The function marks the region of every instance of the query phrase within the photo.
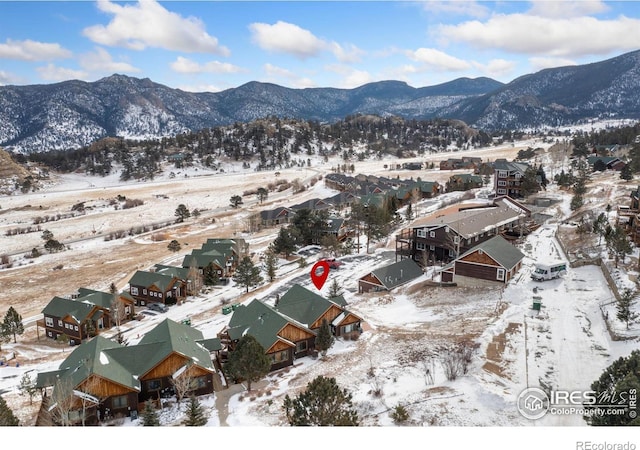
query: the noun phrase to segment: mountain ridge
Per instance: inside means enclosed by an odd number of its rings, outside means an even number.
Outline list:
[[[194,93],[168,87],[148,79],[116,74],[91,82],[72,80],[57,83],[20,86],[0,86],[0,146],[13,151],[26,152],[75,149],[109,136],[117,136],[135,140],[160,138],[211,127],[255,120],[269,116],[326,122],[334,122],[355,114],[371,114],[424,120],[439,118],[461,120],[473,127],[486,130],[517,129],[563,125],[590,118],[605,117],[627,118],[640,116],[640,94],[636,87],[640,78],[640,50],[595,63],[549,69],[521,76],[506,84],[486,77],[472,78],[462,77],[438,85],[415,88],[402,81],[388,80],[370,83],[351,89],[325,87],[294,89],[271,83],[254,81],[216,93],[206,92]]]

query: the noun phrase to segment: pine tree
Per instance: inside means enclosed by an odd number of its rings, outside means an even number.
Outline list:
[[[276,254],[272,247],[270,247],[265,254],[265,271],[268,277],[271,282],[275,279],[278,265],[278,259]]]
[[[183,221],[188,218],[192,215],[191,214],[187,207],[183,204],[179,204],[174,214],[177,218],[176,222],[180,223],[185,222]]]
[[[15,416],[13,412],[9,407],[2,396],[0,396],[0,426],[19,426],[19,420]]]
[[[637,406],[629,406],[629,396],[634,389],[636,393],[640,387],[640,350],[633,350],[629,356],[620,358],[612,363],[590,387],[595,392],[599,405],[595,406],[586,405],[584,418],[587,424],[594,426],[640,426],[640,417],[637,417]],[[605,399],[615,400],[618,404],[623,398],[624,394],[629,410],[624,414],[593,414],[595,408],[602,408]]]
[[[329,348],[333,345],[334,339],[328,321],[325,319],[323,319],[321,326],[316,337],[315,344],[315,348],[320,351],[323,356],[325,356]]]
[[[145,407],[143,411],[142,418],[142,426],[160,426],[160,421],[157,413],[151,400],[147,400],[145,403]]]
[[[292,229],[282,227],[280,230],[276,238],[273,243],[273,249],[275,253],[279,253],[284,254],[285,258],[295,251],[296,247],[296,238],[294,233]]]
[[[191,396],[188,404],[186,413],[186,417],[183,422],[183,425],[188,426],[203,426],[207,424],[208,420],[205,416],[202,406],[199,401],[195,396]]]
[[[217,267],[210,262],[203,270],[203,281],[205,285],[210,286],[214,286],[219,284],[220,280],[220,276],[219,276]]]
[[[224,370],[227,375],[234,379],[246,380],[248,384],[247,388],[250,392],[252,382],[258,381],[268,373],[271,367],[271,361],[270,357],[266,355],[265,350],[255,337],[247,334],[242,337],[238,342],[235,349],[230,353],[228,361],[224,367]]]
[[[328,296],[330,298],[334,298],[340,296],[342,293],[342,288],[338,282],[336,278],[334,278],[331,285],[330,286]]]
[[[293,399],[286,395],[284,402],[285,414],[290,425],[295,426],[357,426],[359,422],[357,412],[353,407],[352,396],[346,389],[340,388],[335,379],[318,376],[308,384],[306,390]]]
[[[617,311],[616,315],[617,319],[626,324],[626,328],[628,329],[631,322],[635,321],[637,315],[634,311],[633,307],[636,299],[634,291],[626,287],[623,291],[620,297],[616,302],[616,309]]]
[[[173,240],[168,244],[167,249],[173,252],[177,252],[181,250],[181,246],[179,242],[177,240]]]
[[[258,284],[263,280],[262,276],[260,274],[260,269],[254,265],[250,257],[246,256],[240,261],[233,277],[234,282],[242,286],[245,286],[247,294],[249,292],[249,288]]]
[[[8,336],[12,334],[14,343],[18,342],[16,341],[16,335],[22,335],[24,332],[24,327],[22,322],[22,318],[11,305],[5,316],[4,320],[2,324],[3,334]]]

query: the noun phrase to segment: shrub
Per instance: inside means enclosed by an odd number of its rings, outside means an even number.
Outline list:
[[[405,422],[409,420],[409,414],[407,410],[404,406],[399,404],[394,408],[390,414],[390,416],[394,422],[394,423],[399,424],[405,423]]]

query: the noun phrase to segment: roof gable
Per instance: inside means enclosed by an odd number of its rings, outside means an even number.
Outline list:
[[[371,272],[381,283],[386,289],[392,289],[400,285],[408,282],[422,275],[423,273],[419,265],[413,259],[404,259],[392,264],[375,270]]]
[[[466,252],[457,259],[460,260],[472,253],[482,251],[499,264],[506,269],[509,270],[515,266],[524,258],[524,254],[516,247],[501,236],[498,235],[474,247]]]

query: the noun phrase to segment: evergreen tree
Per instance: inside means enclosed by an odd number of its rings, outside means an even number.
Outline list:
[[[12,306],[11,306],[5,315],[4,320],[1,326],[3,331],[3,334],[9,336],[13,336],[13,342],[16,343],[16,335],[22,335],[24,332],[24,327],[22,322],[22,318]]]
[[[353,407],[352,396],[346,389],[340,388],[335,379],[318,376],[308,384],[306,390],[292,400],[287,393],[284,403],[285,414],[290,425],[295,426],[358,426],[359,422],[357,412]]]
[[[177,252],[181,250],[181,246],[179,242],[176,240],[172,240],[168,245],[167,247],[170,251],[175,252]]]
[[[633,251],[630,240],[622,227],[617,225],[612,228],[609,227],[605,236],[605,240],[608,250],[614,254],[615,260],[615,266],[617,269],[620,258],[624,262],[625,256]]]
[[[636,299],[634,291],[626,287],[623,291],[619,299],[616,300],[617,319],[626,324],[626,328],[629,329],[629,324],[637,319],[637,315],[634,311],[634,304]]]
[[[268,195],[268,191],[266,188],[262,187],[261,187],[257,189],[257,193],[256,193],[259,203],[262,203],[267,199]]]
[[[233,277],[234,282],[242,286],[245,286],[247,294],[249,292],[249,288],[254,286],[262,282],[263,278],[260,274],[260,269],[256,267],[249,256],[244,256],[237,267]]]
[[[187,407],[186,416],[183,422],[183,425],[188,426],[203,426],[207,424],[208,420],[200,403],[196,396],[190,396],[189,402]]]
[[[325,356],[328,350],[333,344],[334,338],[331,332],[330,326],[327,320],[323,319],[322,323],[315,340],[315,348],[321,352],[322,356]]]
[[[192,215],[191,214],[187,207],[183,204],[179,204],[174,214],[177,218],[176,222],[180,223],[185,222],[183,221],[188,218]]]
[[[412,205],[410,202],[407,206],[406,210],[405,217],[407,221],[411,221],[413,218],[413,212]]]
[[[230,354],[227,362],[224,367],[225,373],[232,378],[238,380],[246,380],[248,384],[247,388],[250,392],[252,382],[256,382],[265,376],[269,371],[271,367],[271,358],[265,354],[265,350],[255,337],[248,334],[241,337],[235,348]]]
[[[236,208],[240,207],[238,206],[242,204],[243,204],[242,197],[238,195],[232,195],[234,196],[230,197],[230,203],[231,207]]]
[[[537,170],[532,167],[528,167],[525,171],[524,175],[522,178],[520,186],[520,194],[524,197],[528,196],[539,191],[540,186],[537,180],[538,175]]]
[[[11,410],[2,396],[0,396],[0,426],[19,426],[19,421],[14,414],[12,410]]]
[[[597,159],[593,165],[593,170],[599,172],[603,172],[607,169],[606,165],[602,159]]]
[[[278,266],[278,259],[276,253],[271,246],[265,253],[265,262],[264,260],[265,267],[265,271],[270,282],[274,281],[276,274]]]
[[[633,178],[633,173],[630,164],[627,164],[621,169],[620,174],[620,178],[626,181],[631,181]]]
[[[283,254],[287,258],[295,251],[296,247],[296,238],[294,234],[290,228],[286,228],[282,227],[284,228],[280,228],[278,235],[273,242],[273,251],[279,254]]]
[[[211,261],[203,270],[203,281],[205,285],[210,286],[214,286],[220,283],[220,277],[218,273],[218,269]]]
[[[342,293],[342,288],[338,282],[336,278],[334,278],[331,285],[330,286],[328,296],[330,298],[334,298],[340,296]]]
[[[31,377],[28,372],[25,372],[22,377],[20,381],[19,388],[20,395],[25,395],[29,396],[30,401],[30,405],[32,404],[33,398],[39,391],[35,385],[34,381]]]
[[[629,395],[633,388],[637,394],[640,389],[640,350],[633,350],[629,356],[625,357],[621,357],[615,361],[603,372],[598,380],[591,384],[591,388],[596,394],[599,408],[608,399],[616,404],[623,399],[623,392],[628,403]],[[584,418],[587,424],[594,426],[640,426],[640,417],[637,417],[637,407],[630,407],[628,411],[624,414],[593,414],[595,406],[586,405],[585,410],[589,412],[584,414]]]
[[[145,405],[142,416],[142,426],[160,426],[160,422],[159,417],[151,400],[146,400]]]

